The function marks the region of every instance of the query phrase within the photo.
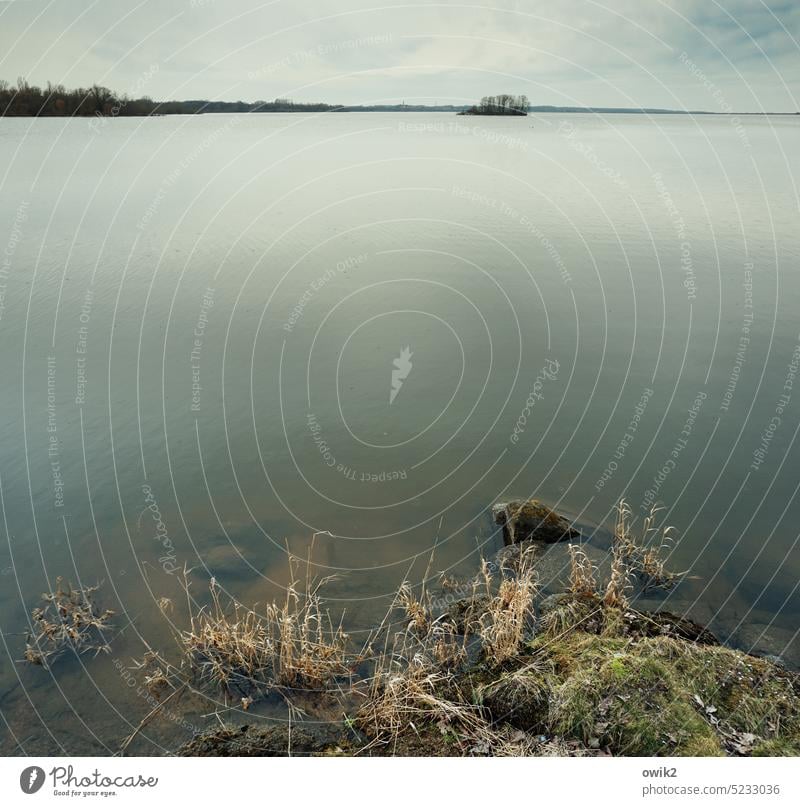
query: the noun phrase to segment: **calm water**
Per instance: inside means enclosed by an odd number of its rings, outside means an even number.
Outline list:
[[[189,565],[199,597],[210,573],[247,604],[272,599],[287,581],[286,549],[305,554],[315,531],[318,573],[341,575],[329,590],[357,634],[382,616],[400,579],[422,576],[435,543],[433,569],[468,575],[500,542],[486,514],[490,503],[508,495],[541,497],[588,524],[608,524],[614,503],[624,494],[639,517],[656,500],[678,532],[671,564],[692,576],[666,597],[667,606],[706,621],[734,645],[751,645],[759,638],[798,664],[799,578],[800,280],[798,119],[789,118],[536,116],[510,120],[417,114],[271,115],[82,121],[0,120],[0,446],[0,566],[2,751],[6,753],[109,753],[151,707],[118,670],[149,643],[167,645],[167,624],[153,600],[179,596],[173,569]],[[85,585],[101,582],[100,603],[117,611],[111,655],[61,660],[55,675],[19,665],[28,613],[59,574]],[[155,752],[207,724],[208,705],[186,703],[187,723],[155,727],[142,752]]]

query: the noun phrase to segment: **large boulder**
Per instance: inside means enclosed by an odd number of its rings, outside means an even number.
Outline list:
[[[496,504],[491,508],[495,523],[503,526],[503,537],[506,545],[511,545],[528,540],[534,540],[546,543],[554,543],[566,540],[578,540],[581,536],[568,520],[540,502],[532,499],[525,501],[514,501]]]

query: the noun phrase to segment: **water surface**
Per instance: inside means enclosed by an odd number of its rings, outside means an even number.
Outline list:
[[[421,578],[436,545],[432,569],[467,575],[501,543],[486,514],[490,503],[508,496],[539,496],[587,524],[609,524],[616,500],[625,495],[640,518],[657,501],[677,531],[671,564],[691,577],[662,599],[673,609],[712,623],[720,636],[746,648],[767,635],[773,651],[798,664],[798,464],[800,321],[797,119],[786,117],[544,115],[506,119],[427,114],[219,115],[106,120],[0,120],[0,223],[4,253],[0,276],[0,462],[3,662],[0,671],[4,753],[109,753],[151,707],[122,672],[146,641],[167,645],[169,625],[154,600],[179,595],[174,569],[190,567],[198,597],[210,575],[247,604],[279,597],[288,580],[286,549],[305,555],[314,532],[317,573],[338,575],[329,592],[357,636],[382,617],[400,580]],[[55,675],[19,665],[28,613],[59,574],[83,585],[102,581],[101,603],[118,611],[110,655],[61,660]],[[154,728],[149,753],[208,723],[203,705],[187,703],[187,721]]]

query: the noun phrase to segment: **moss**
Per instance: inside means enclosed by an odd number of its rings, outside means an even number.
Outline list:
[[[625,622],[623,613],[619,608],[609,607],[603,609],[603,613],[601,633],[604,637],[619,637],[623,635],[625,631]]]
[[[551,638],[560,641],[562,637],[571,631],[579,628],[582,633],[596,633],[600,632],[603,620],[602,611],[598,602],[592,599],[568,597],[557,604],[544,614],[542,620],[542,631]]]
[[[645,640],[640,643],[640,652],[670,659],[673,672],[687,691],[697,696],[705,706],[713,708],[713,715],[735,731],[754,734],[758,737],[795,740],[800,734],[800,702],[797,676],[765,660],[723,647],[704,647],[672,639],[659,639],[658,642]]]
[[[698,741],[715,748],[713,731],[692,705],[688,692],[684,691],[668,665],[654,657],[641,657],[635,644],[629,644],[624,651],[619,649],[619,641],[606,642],[598,639],[590,645],[584,644],[585,653],[578,659],[575,672],[566,678],[556,692],[551,709],[551,727],[560,734],[588,742],[595,739],[614,754],[640,756],[690,754]]]
[[[584,620],[558,635],[542,631],[526,644],[524,654],[497,670],[485,664],[470,673],[475,705],[482,705],[494,727],[511,726],[533,735],[545,734],[558,742],[596,748],[619,756],[713,756],[745,752],[752,746],[759,755],[800,755],[800,677],[769,662],[716,645],[698,644],[670,633],[650,637],[619,630],[615,625],[635,621],[629,614],[603,611],[595,619]],[[568,602],[570,617],[582,605]],[[558,604],[547,616],[563,608]]]
[[[701,645],[668,636],[635,639],[573,632],[558,639],[541,636],[528,645],[535,656],[547,655],[551,662],[549,729],[557,735],[586,742],[597,740],[612,753],[628,755],[718,755],[724,752],[711,717],[723,724],[727,732],[751,733],[763,739],[776,738],[774,746],[762,741],[762,754],[794,747],[800,734],[800,704],[797,677],[766,661],[724,647]]]
[[[797,741],[791,742],[785,739],[772,739],[761,742],[752,750],[752,755],[758,757],[767,756],[771,757],[780,756],[796,756],[800,755],[800,736]]]
[[[696,737],[692,737],[685,742],[681,748],[679,755],[683,756],[702,757],[713,757],[726,756],[717,737],[701,736]]]
[[[620,682],[624,681],[629,676],[630,670],[621,657],[614,657],[608,664],[608,671]]]
[[[800,756],[800,677],[768,661],[719,646],[700,645],[671,635],[644,636],[573,628],[563,635],[535,635],[521,655],[499,666],[469,664],[436,691],[436,696],[457,706],[474,705],[497,738],[490,741],[460,734],[457,725],[424,718],[385,744],[370,744],[368,749],[351,746],[356,730],[332,735],[293,735],[292,747],[307,754],[435,755],[502,754],[502,736],[510,736],[526,753],[539,753],[541,734],[548,736],[548,744],[572,752],[638,756],[719,756],[727,753],[763,756]],[[187,748],[195,754],[219,755],[230,754],[264,755],[286,753],[287,738],[281,731],[242,729],[218,732]],[[601,612],[599,621],[607,623],[606,614]]]

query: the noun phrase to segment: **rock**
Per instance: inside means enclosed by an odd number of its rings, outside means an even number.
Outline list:
[[[507,545],[497,551],[493,560],[493,567],[503,572],[516,573],[522,552],[531,545],[535,546],[534,564],[541,593],[545,595],[564,591],[568,589],[570,584],[571,561],[569,551],[570,543],[563,542],[554,544],[527,543]],[[582,542],[577,544],[595,568],[594,576],[599,590],[604,589],[610,575],[611,554],[589,543]]]
[[[667,611],[659,611],[644,613],[631,610],[625,613],[625,630],[626,634],[638,637],[650,637],[665,636],[692,642],[696,644],[711,646],[719,645],[717,638],[706,628],[689,619],[679,616]]]
[[[492,561],[489,567],[493,574],[496,570],[504,571],[510,571],[516,574],[522,552],[519,544],[513,544],[509,545],[505,545],[496,552]]]
[[[248,577],[252,575],[253,570],[248,563],[246,554],[235,546],[229,543],[212,547],[200,557],[209,574],[216,577]]]
[[[527,501],[514,501],[496,504],[491,508],[495,523],[503,526],[503,534],[505,545],[512,545],[527,540],[534,540],[546,543],[554,543],[565,540],[576,540],[580,538],[580,532],[573,527],[568,520],[540,502],[532,499]]]
[[[796,632],[789,629],[776,626],[756,623],[742,624],[729,638],[729,643],[735,647],[749,654],[762,657],[767,657],[773,660],[779,659],[782,664],[795,669],[800,668],[800,638]]]
[[[466,632],[468,625],[473,624],[485,613],[490,599],[485,595],[480,595],[465,597],[455,601],[447,608],[446,615],[447,620],[451,622],[458,633],[463,634]]]
[[[544,598],[539,605],[539,613],[543,616],[550,612],[555,610],[570,603],[573,599],[572,595],[568,593],[554,593]]]
[[[336,731],[319,728],[313,732],[296,726],[289,730],[288,726],[278,725],[267,727],[258,727],[250,725],[244,725],[239,727],[229,726],[214,728],[204,733],[199,734],[178,749],[177,755],[182,756],[208,757],[255,756],[285,756],[289,755],[304,756],[323,754],[335,746],[340,738]]]
[[[571,561],[569,550],[570,543],[563,542],[556,544],[542,546],[537,555],[535,562],[540,588],[545,592],[560,592],[569,588],[570,582]],[[597,548],[589,543],[584,542],[576,544],[586,556],[595,568],[594,575],[599,590],[603,590],[609,579],[611,555],[607,552]]]

